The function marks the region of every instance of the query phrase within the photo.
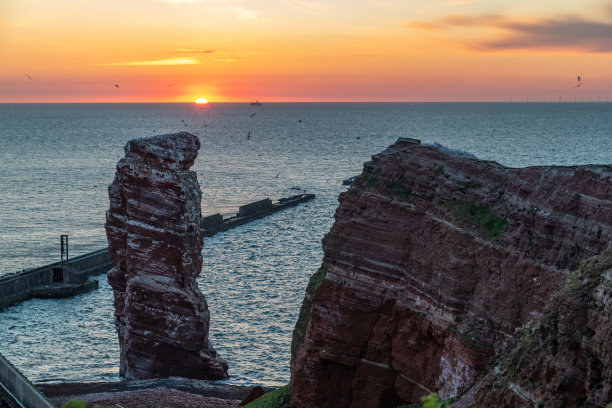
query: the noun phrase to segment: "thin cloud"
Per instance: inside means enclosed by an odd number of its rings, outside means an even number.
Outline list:
[[[495,49],[540,48],[574,48],[596,52],[612,52],[612,24],[589,21],[578,18],[572,17],[560,20],[547,20],[536,23],[507,22],[504,27],[511,31],[511,35],[505,38],[483,43],[486,48]]]
[[[451,15],[447,15],[440,20],[440,27],[455,26],[467,27],[490,26],[503,26],[507,21],[504,16],[497,14],[487,14],[472,16],[455,14]]]
[[[185,4],[202,3],[206,1],[207,0],[162,0],[160,1],[172,4]]]
[[[423,22],[410,22],[405,24],[405,27],[410,28],[418,29],[422,30],[437,31],[441,29],[440,25],[435,23]]]
[[[314,14],[326,12],[329,10],[329,5],[323,2],[314,1],[306,0],[285,0],[286,3],[293,8],[301,12],[313,13]]]
[[[443,3],[443,6],[448,7],[456,7],[474,4],[479,2],[479,0],[450,0]]]
[[[548,49],[553,50],[570,48],[585,51],[601,53],[612,52],[612,23],[592,21],[574,16],[567,16],[562,18],[527,21],[507,18],[500,15],[492,14],[475,16],[457,15],[449,15],[433,22],[416,22],[406,24],[412,28],[439,31],[450,28],[479,28],[486,27],[498,29],[503,31],[498,38],[483,40],[476,39],[474,44],[476,49],[489,50],[528,49]]]
[[[235,12],[235,17],[239,20],[255,20],[259,18],[258,14],[255,12],[251,10],[241,7],[232,7],[231,9]]]
[[[179,48],[174,51],[187,54],[214,54],[212,61],[215,62],[228,63],[232,63],[237,61],[233,56],[231,52],[227,51],[216,51],[208,49],[183,48],[182,48]]]
[[[507,22],[503,16],[496,14],[487,14],[474,16],[457,14],[452,14],[433,21],[419,21],[406,23],[407,27],[412,28],[436,31],[443,30],[449,28],[461,27],[476,28],[487,26],[498,27],[502,26]]]
[[[147,61],[139,61],[123,62],[102,64],[102,65],[113,66],[157,66],[178,65],[182,65],[199,64],[198,60],[187,58],[174,58],[170,59],[166,59]]]
[[[214,53],[215,51],[208,49],[201,49],[183,48],[179,48],[175,50],[175,51],[187,53],[198,53],[205,54]]]
[[[424,5],[421,9],[421,13],[428,13],[435,12],[442,9],[456,8],[461,7],[472,5],[480,2],[480,0],[448,0],[443,2],[429,2]]]

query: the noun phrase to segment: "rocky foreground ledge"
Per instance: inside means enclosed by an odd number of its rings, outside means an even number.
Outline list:
[[[310,281],[294,333],[291,366],[291,394],[298,407],[393,407],[406,402],[417,402],[423,396],[437,390],[442,398],[460,396],[478,382],[472,394],[466,393],[462,406],[520,406],[552,400],[551,393],[557,392],[556,406],[599,406],[611,398],[612,336],[609,254],[593,259],[609,247],[612,240],[612,170],[611,166],[533,167],[515,169],[436,146],[425,146],[410,139],[403,139],[371,159],[348,191],[340,195],[335,224],[323,241],[324,258],[320,269]],[[587,257],[602,267],[588,265],[589,272],[576,272]],[[529,388],[527,381],[551,386]],[[498,375],[482,378],[493,367]]]
[[[84,402],[90,407],[96,404],[108,407],[143,408],[236,408],[249,395],[253,387],[231,385],[191,379],[174,377],[163,379],[113,382],[38,384],[37,387],[58,407],[75,398]]]

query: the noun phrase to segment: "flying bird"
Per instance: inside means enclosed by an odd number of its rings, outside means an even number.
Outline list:
[[[255,116],[256,114],[256,112],[253,112],[250,116],[251,118]]]
[[[119,88],[119,85],[117,84],[113,85],[117,88]]]
[[[577,77],[578,84],[574,87],[577,88],[579,87],[583,84],[580,82],[582,78],[579,74]]]
[[[33,81],[32,77],[28,74],[25,75],[27,76],[29,80],[33,82]]]

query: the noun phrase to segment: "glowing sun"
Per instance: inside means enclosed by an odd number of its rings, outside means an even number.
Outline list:
[[[204,104],[208,103],[207,99],[203,98],[199,98],[195,100],[195,103],[200,104]]]

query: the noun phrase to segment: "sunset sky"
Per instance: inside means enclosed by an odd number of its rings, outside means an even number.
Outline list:
[[[512,101],[605,100],[612,102],[612,1],[594,0],[426,0],[257,0],[0,0],[0,102],[190,102],[201,96],[212,102],[253,101]],[[581,86],[576,88],[578,75],[582,76]]]

